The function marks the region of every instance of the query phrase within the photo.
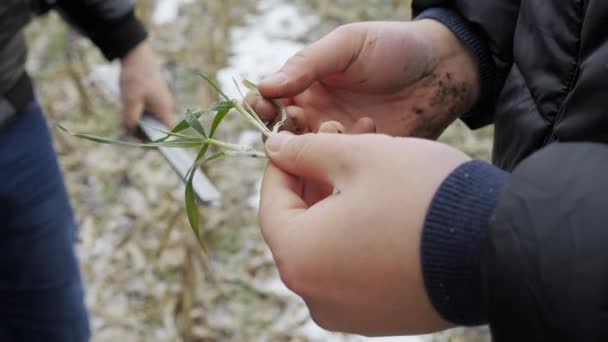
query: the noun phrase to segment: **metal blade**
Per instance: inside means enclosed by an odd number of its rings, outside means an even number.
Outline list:
[[[215,205],[221,198],[221,194],[199,167],[195,172],[193,180],[193,189],[199,201],[205,205]],[[158,147],[161,153],[180,177],[185,182],[186,173],[195,161],[195,156],[190,151],[174,148]],[[171,130],[150,114],[145,113],[140,121],[140,128],[149,140],[157,140],[165,135],[157,130],[171,131]]]

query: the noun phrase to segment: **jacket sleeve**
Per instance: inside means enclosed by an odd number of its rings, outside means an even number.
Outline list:
[[[608,144],[580,143],[555,143],[537,152],[525,160],[510,175],[480,160],[467,162],[450,174],[437,191],[429,208],[422,235],[421,256],[424,281],[427,293],[437,312],[445,319],[460,325],[475,325],[489,322],[495,341],[608,341]]]
[[[531,332],[525,339],[539,341],[608,341],[608,145],[587,143],[552,144],[524,161],[514,172],[503,188],[489,226],[486,249],[481,258],[485,298],[489,320],[498,341],[505,340],[516,331]]]
[[[465,44],[470,47],[478,58],[481,76],[481,89],[480,100],[472,112],[461,117],[470,128],[477,128],[492,123],[494,119],[495,103],[513,62],[513,39],[521,0],[496,0],[484,1],[462,0],[413,0],[412,5],[413,15],[418,18],[432,18],[440,21],[450,28]],[[490,64],[484,63],[485,51],[488,51]],[[481,44],[476,43],[477,39],[472,39],[470,32],[481,40]]]
[[[92,40],[95,45],[99,47],[107,59],[122,58],[133,48],[148,36],[143,26],[134,14],[135,0],[56,0],[53,7],[60,12],[65,19],[82,33]]]

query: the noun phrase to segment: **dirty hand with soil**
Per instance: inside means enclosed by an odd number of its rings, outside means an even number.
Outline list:
[[[478,72],[474,58],[449,30],[431,19],[411,23],[364,23],[349,25],[337,30],[308,47],[288,61],[278,73],[261,82],[259,89],[262,96],[281,99],[288,107],[291,124],[287,128],[297,133],[322,131],[318,134],[295,135],[285,132],[272,135],[265,144],[270,162],[264,175],[259,216],[262,233],[272,252],[281,277],[287,286],[304,299],[314,320],[325,329],[369,335],[417,334],[442,330],[452,326],[434,310],[424,287],[421,262],[421,233],[431,200],[442,182],[457,167],[470,159],[452,147],[429,140],[402,137],[409,136],[436,138],[454,120],[473,106],[479,93]],[[248,101],[263,118],[272,122],[277,120],[277,111],[258,95],[250,94]],[[327,134],[333,121],[333,131],[342,130],[355,133],[375,131],[385,134]]]
[[[289,121],[284,128],[295,133],[317,132],[323,122],[334,120],[344,125],[347,131],[375,131],[395,136],[412,136],[428,138],[437,138],[443,130],[461,114],[469,110],[474,103],[478,93],[478,70],[473,56],[459,40],[442,24],[429,19],[412,22],[380,22],[351,24],[340,27],[290,58],[278,72],[261,81],[258,88],[261,95],[250,93],[247,100],[263,120],[273,123],[279,119],[276,106],[261,97],[279,99],[287,106]]]

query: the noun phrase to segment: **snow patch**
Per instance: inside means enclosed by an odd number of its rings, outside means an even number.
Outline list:
[[[120,93],[119,80],[121,67],[119,61],[115,61],[111,63],[103,63],[92,65],[90,73],[87,77],[87,81],[92,83],[97,86],[107,99],[116,102],[120,99]]]
[[[161,25],[170,23],[176,20],[178,16],[179,12],[179,7],[184,4],[191,3],[193,0],[158,0],[152,16],[152,21],[157,25]]]
[[[262,78],[278,70],[287,59],[304,47],[299,41],[314,27],[320,22],[318,17],[305,12],[297,6],[280,0],[262,0],[257,3],[257,14],[245,16],[245,25],[240,27],[233,27],[230,34],[232,43],[231,54],[227,62],[227,66],[216,73],[220,87],[231,97],[239,98],[240,94],[234,85],[233,78],[239,82],[243,79],[248,79],[256,83]]]
[[[256,130],[246,130],[241,132],[239,136],[238,143],[239,145],[249,147],[247,148],[252,148],[256,147],[256,144],[262,141],[262,136],[260,132]]]

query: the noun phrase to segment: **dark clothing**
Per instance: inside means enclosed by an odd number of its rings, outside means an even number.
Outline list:
[[[32,94],[31,86],[14,89],[15,85],[30,84],[19,80],[27,76],[24,68],[26,56],[26,48],[22,31],[33,16],[44,13],[50,9],[56,9],[77,29],[92,40],[101,50],[106,58],[111,59],[123,57],[129,50],[146,38],[146,32],[134,15],[134,1],[130,0],[2,0],[0,4],[0,99],[11,90],[20,94],[30,94],[27,104],[31,100]],[[14,115],[14,111],[18,111],[25,108],[14,108],[13,113],[6,114],[0,105],[0,121],[8,121],[8,116]],[[14,101],[8,101],[15,106]]]
[[[522,162],[503,189],[490,223],[487,245],[482,254],[482,275],[485,285],[485,300],[494,334],[499,341],[512,341],[518,329],[531,341],[608,341],[608,251],[605,246],[608,241],[608,212],[605,205],[608,192],[608,145],[589,143],[561,143],[551,145]]]
[[[74,27],[91,39],[108,59],[123,57],[146,37],[146,32],[134,16],[133,0],[1,0],[0,5],[0,180],[0,286],[0,341],[36,341],[81,342],[90,339],[89,325],[83,295],[83,289],[73,245],[75,240],[75,225],[67,194],[53,148],[51,138],[40,108],[33,100],[33,87],[24,70],[26,51],[22,30],[33,16],[54,9],[58,10]]]
[[[444,181],[434,197],[427,216],[421,243],[424,282],[432,303],[445,319],[461,325],[479,325],[487,322],[487,310],[482,298],[483,286],[481,275],[481,251],[479,247],[483,242],[487,232],[488,220],[495,208],[498,200],[497,195],[503,187],[509,175],[484,162],[478,161],[471,161],[458,168]]]
[[[494,163],[511,174],[478,162],[470,162],[457,169],[443,183],[435,195],[427,216],[422,236],[422,255],[425,284],[433,305],[444,318],[459,324],[477,324],[489,322],[495,341],[608,341],[608,211],[603,207],[608,188],[608,118],[604,112],[608,106],[608,97],[604,95],[608,57],[607,32],[603,21],[608,15],[608,3],[598,0],[552,1],[471,1],[413,0],[415,15],[435,19],[447,25],[477,56],[482,76],[493,72],[493,77],[482,77],[482,98],[474,111],[462,118],[472,129],[495,122]]]
[[[608,45],[604,44],[608,36],[605,20],[608,16],[608,3],[601,0],[576,0],[570,1],[548,0],[538,0],[522,2],[509,0],[469,1],[414,0],[413,5],[416,15],[426,8],[441,7],[452,9],[466,19],[485,41],[491,53],[496,69],[494,81],[484,83],[483,88],[490,88],[495,95],[486,108],[475,116],[467,118],[466,122],[473,128],[495,122],[494,164],[504,169],[511,170],[522,160],[535,151],[554,141],[567,142],[588,141],[608,143],[608,97],[604,93],[608,68]]]
[[[0,4],[0,96],[4,95],[14,85],[24,72],[24,67],[26,55],[26,48],[22,30],[29,20],[31,13],[25,0],[3,0]]]
[[[80,342],[89,340],[89,327],[83,299],[83,290],[73,246],[76,234],[72,211],[53,147],[51,137],[40,107],[35,103],[30,103],[25,111],[0,130],[0,186],[0,341],[35,341]]]

